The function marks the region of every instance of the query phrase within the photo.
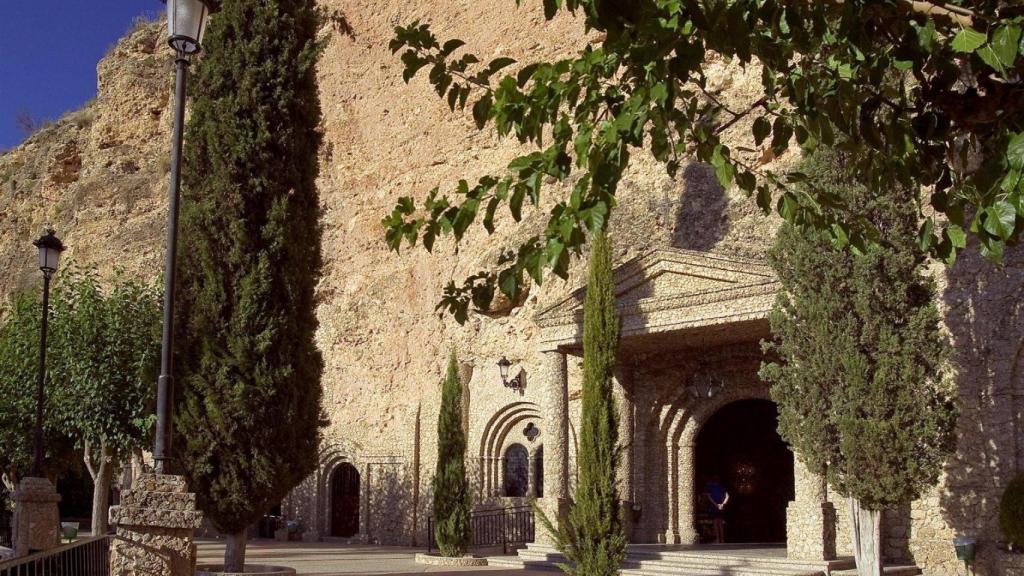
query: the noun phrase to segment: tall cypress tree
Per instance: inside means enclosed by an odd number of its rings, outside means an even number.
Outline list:
[[[582,416],[579,433],[578,464],[579,474],[574,500],[566,520],[555,534],[557,546],[570,562],[560,567],[567,573],[582,576],[612,576],[617,574],[626,550],[626,538],[622,522],[617,480],[617,472],[620,455],[618,445],[618,415],[613,393],[612,377],[618,346],[618,321],[614,308],[614,292],[610,242],[605,231],[594,237],[584,307]],[[550,521],[541,517],[548,531],[554,531]]]
[[[440,412],[438,422],[438,454],[435,475],[433,481],[433,507],[435,522],[435,538],[442,556],[457,557],[464,555],[470,543],[471,529],[470,519],[471,509],[471,496],[464,463],[466,440],[462,424],[462,385],[459,378],[456,355],[453,349],[450,356],[446,377],[443,383]]]
[[[195,96],[187,132],[182,225],[179,381],[182,385],[178,419],[179,456],[202,511],[218,530],[230,536],[224,561],[228,571],[238,571],[244,564],[246,530],[315,469],[324,416],[321,406],[322,357],[313,339],[317,328],[314,292],[321,270],[321,236],[317,189],[320,110],[316,80],[318,14],[313,0],[224,0],[210,24],[192,92]]]
[[[860,575],[881,574],[880,510],[912,501],[937,482],[943,463],[954,447],[955,407],[947,373],[948,346],[935,302],[935,283],[925,272],[926,255],[915,242],[919,214],[914,191],[897,189],[876,194],[850,177],[842,166],[850,160],[835,151],[821,151],[806,161],[802,170],[877,229],[881,241],[863,250],[834,247],[830,234],[783,225],[769,258],[783,286],[770,322],[776,342],[768,346],[780,359],[763,367],[762,376],[773,384],[771,394],[780,407],[780,431],[811,471],[826,477],[833,488],[849,498],[856,559]]]

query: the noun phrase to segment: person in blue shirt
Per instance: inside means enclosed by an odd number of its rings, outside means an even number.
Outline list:
[[[713,476],[706,486],[704,494],[710,503],[711,515],[714,525],[715,543],[724,543],[724,509],[730,499],[729,493],[725,486],[722,484],[717,476]]]

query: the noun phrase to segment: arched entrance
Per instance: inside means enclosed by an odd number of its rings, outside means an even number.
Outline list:
[[[330,533],[331,537],[348,537],[355,536],[359,530],[360,478],[358,470],[351,463],[343,462],[336,467],[332,473],[330,483],[331,506]]]
[[[698,499],[695,509],[698,530],[704,542],[711,536],[711,505],[703,492],[709,481],[716,479],[728,489],[730,499],[724,511],[725,541],[733,543],[780,543],[786,541],[786,506],[794,497],[793,454],[777,432],[778,416],[776,405],[771,401],[750,399],[733,402],[722,407],[707,420],[697,437],[695,458]]]

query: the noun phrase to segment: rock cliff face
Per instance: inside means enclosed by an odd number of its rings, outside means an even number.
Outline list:
[[[343,15],[348,27],[324,27],[330,39],[319,68],[325,137],[319,186],[325,227],[325,270],[319,290],[319,345],[325,354],[324,403],[330,417],[321,470],[285,504],[312,532],[327,535],[331,520],[319,495],[328,491],[330,470],[341,460],[356,464],[363,475],[362,529],[369,536],[385,543],[408,543],[423,538],[441,378],[449,348],[457,348],[469,381],[467,421],[472,451],[480,445],[496,409],[519,402],[539,402],[539,386],[528,376],[525,397],[502,387],[495,361],[505,355],[528,375],[542,375],[534,314],[565,297],[584,278],[581,264],[574,265],[568,282],[552,279],[504,318],[474,317],[463,327],[433,309],[446,283],[492,265],[497,254],[544,226],[546,207],[530,208],[524,226],[501,220],[492,238],[478,228],[457,252],[451,244],[439,241],[434,254],[405,249],[397,256],[385,248],[380,220],[400,195],[423,196],[430,188],[499,171],[520,149],[517,144],[475,130],[468,115],[450,112],[422,77],[404,85],[399,60],[386,49],[394,26],[418,18],[431,21],[440,37],[459,37],[484,58],[507,54],[524,62],[569,53],[585,41],[581,24],[567,16],[545,23],[539,3],[402,0],[321,0],[325,10]],[[54,226],[69,245],[69,259],[109,272],[117,265],[140,277],[157,279],[162,271],[172,62],[160,26],[150,25],[128,34],[98,66],[99,93],[96,101],[38,133],[0,158],[0,300],[39,281],[32,241],[46,224]],[[957,530],[998,540],[994,520],[999,491],[1022,465],[1020,397],[1024,374],[1019,368],[1024,325],[1022,260],[1016,253],[1002,270],[969,258],[952,271],[945,293],[949,323],[960,357],[964,440],[943,487],[892,522],[895,530],[935,573],[953,573],[957,566],[948,540]],[[612,223],[616,263],[661,246],[761,257],[770,243],[778,221],[762,216],[750,200],[719,187],[708,167],[692,164],[673,180],[650,158],[640,154],[624,181]],[[713,62],[711,74],[732,102],[746,101],[758,75]],[[570,358],[570,389],[579,386],[578,366]]]

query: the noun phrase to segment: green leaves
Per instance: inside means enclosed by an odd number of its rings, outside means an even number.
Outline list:
[[[969,27],[960,30],[953,39],[951,46],[954,51],[962,53],[972,53],[983,45],[988,40],[986,35]]]
[[[1007,161],[1011,169],[1019,171],[1024,171],[1024,132],[1012,134],[1008,143],[1006,155]]]
[[[1008,202],[1004,201],[999,201],[986,209],[984,213],[983,224],[985,230],[995,237],[1005,241],[1011,238],[1015,225],[1017,214],[1016,208]]]
[[[495,268],[445,292],[445,305],[461,312],[491,291],[514,286],[508,275],[541,281],[548,270],[561,274],[591,233],[604,229],[614,207],[619,182],[634,150],[646,148],[673,178],[685,160],[709,162],[722,186],[738,185],[766,212],[774,211],[803,230],[828,232],[836,245],[869,252],[879,233],[863,217],[813,180],[796,173],[775,173],[768,163],[787,153],[794,140],[805,155],[822,145],[842,148],[850,177],[875,190],[912,189],[935,191],[919,200],[951,225],[912,231],[913,239],[935,256],[951,263],[969,243],[964,235],[977,234],[986,254],[996,258],[1024,227],[1010,222],[1006,206],[1021,208],[1022,142],[1015,137],[1024,123],[1024,109],[1016,92],[1021,70],[1022,18],[1005,16],[992,6],[973,6],[975,28],[929,14],[897,10],[872,12],[872,25],[866,29],[854,3],[702,2],[658,0],[635,12],[614,3],[550,0],[543,3],[548,18],[560,10],[582,9],[586,27],[600,31],[600,38],[569,58],[521,64],[500,56],[484,64],[455,39],[440,43],[427,26],[418,22],[397,29],[391,50],[401,51],[407,79],[429,65],[428,81],[452,109],[470,107],[474,124],[533,147],[491,178],[500,184],[453,197],[440,212],[400,209],[384,220],[386,240],[394,250],[405,240],[410,243],[448,233],[464,239],[481,207],[486,207],[480,223],[489,234],[497,229],[506,213],[517,223],[530,218],[530,204],[549,216],[543,235],[507,249]],[[759,89],[726,96],[711,89],[705,73],[710,53],[734,64],[756,62],[761,68]],[[731,127],[750,125],[749,135],[734,135],[722,141]],[[965,213],[977,216],[973,223],[964,222]]]

